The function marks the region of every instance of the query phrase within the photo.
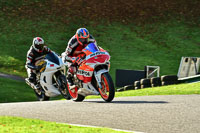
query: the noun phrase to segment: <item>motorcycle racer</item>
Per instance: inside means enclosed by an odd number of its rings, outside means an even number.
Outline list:
[[[64,62],[67,62],[68,68],[67,74],[67,78],[70,88],[74,88],[75,86],[72,79],[73,76],[76,71],[76,66],[80,64],[83,61],[80,59],[76,58],[80,53],[82,49],[83,49],[90,43],[95,43],[96,45],[96,41],[95,39],[89,32],[86,28],[79,28],[78,30],[77,28],[76,34],[69,40],[68,45],[65,51],[65,52],[62,53],[62,57]]]
[[[40,37],[35,37],[33,40],[32,44],[30,48],[27,53],[27,58],[25,67],[27,70],[27,71],[29,82],[33,83],[37,89],[39,88],[38,84],[36,82],[36,75],[37,71],[41,69],[44,66],[36,66],[35,63],[40,60],[44,58],[46,54],[51,53],[51,50],[46,46],[44,46],[44,40]]]

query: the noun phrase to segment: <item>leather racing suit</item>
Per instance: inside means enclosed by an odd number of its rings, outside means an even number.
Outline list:
[[[45,55],[52,52],[51,51],[47,46],[44,46],[44,48],[42,52],[37,52],[33,47],[32,45],[27,53],[27,58],[25,67],[26,67],[29,80],[31,82],[36,85],[36,74],[38,69],[39,71],[40,67],[35,65],[37,61],[42,60],[40,59],[44,59]]]
[[[67,62],[68,69],[67,74],[67,78],[69,82],[70,79],[70,81],[73,85],[71,78],[73,74],[77,71],[76,69],[76,65],[72,63],[72,59],[73,57],[77,57],[82,50],[83,49],[90,43],[96,43],[96,41],[94,37],[90,34],[89,36],[89,40],[87,44],[82,44],[84,45],[79,44],[79,43],[76,37],[75,36],[75,35],[69,40],[68,45],[65,51],[65,52],[62,53],[62,60],[65,62]]]

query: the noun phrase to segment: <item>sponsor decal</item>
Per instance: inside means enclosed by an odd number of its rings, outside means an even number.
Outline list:
[[[54,67],[54,64],[50,64],[50,67]]]
[[[77,73],[81,75],[88,76],[86,77],[91,77],[90,74],[90,72],[82,70],[78,70],[78,72]]]
[[[106,52],[96,52],[92,54],[91,53],[90,58],[98,55],[106,54]]]

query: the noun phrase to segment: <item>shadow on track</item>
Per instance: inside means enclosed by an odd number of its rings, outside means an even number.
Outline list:
[[[114,101],[110,102],[100,101],[83,101],[86,102],[103,103],[116,104],[166,104],[169,102],[163,101]]]

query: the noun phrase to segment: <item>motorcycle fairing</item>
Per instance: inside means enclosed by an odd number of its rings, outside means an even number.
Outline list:
[[[100,50],[96,45],[95,43],[91,43],[87,45],[83,50],[83,51],[87,50],[93,53],[97,52],[95,51],[100,51]]]
[[[65,73],[65,67],[64,63],[63,63],[61,58],[59,58],[56,54],[52,52],[53,53],[47,54],[46,58],[47,57],[44,61],[48,64],[45,66],[45,70],[40,74],[40,83],[44,90],[45,90],[45,94],[48,96],[53,97],[60,95],[60,93],[58,89],[59,88],[56,88],[52,81],[53,81],[53,77],[55,80],[56,78],[54,74],[58,71],[61,71],[64,75]]]
[[[106,54],[100,54],[102,55],[97,55],[93,57],[91,57],[85,62],[87,63],[91,63],[89,64],[94,63],[97,64],[95,63],[101,64],[105,64],[108,60],[109,62],[110,56]]]
[[[47,54],[45,58],[49,60],[49,61],[54,63],[58,65],[60,65],[60,63],[59,59],[54,52],[50,52],[52,53]]]
[[[86,57],[83,63],[79,66],[77,74],[78,79],[83,81],[83,83],[87,83],[91,82],[93,73],[94,71],[94,69],[96,65],[105,64],[107,62],[109,62],[110,58],[109,54],[104,50],[100,48],[99,48],[93,43],[91,43],[81,51],[85,52],[84,53]],[[81,54],[78,56],[82,56],[84,54]]]
[[[84,64],[80,66],[77,72],[77,75],[78,79],[82,80],[83,82],[84,83],[91,82],[94,69],[91,67],[85,64]]]
[[[84,96],[91,95],[98,95],[99,93],[94,87],[91,83],[83,83],[83,88],[81,88],[78,90],[78,94],[80,94]]]
[[[99,71],[94,73],[96,80],[100,88],[102,88],[101,83],[101,75],[104,73],[108,72],[108,70],[104,69],[100,70]]]
[[[108,61],[110,60],[110,55],[107,53],[109,52],[107,52],[101,48],[98,48],[94,43],[90,43],[85,49],[83,49],[84,54],[85,52],[86,57],[85,62],[88,63],[93,63],[97,64],[95,63],[103,64]]]

